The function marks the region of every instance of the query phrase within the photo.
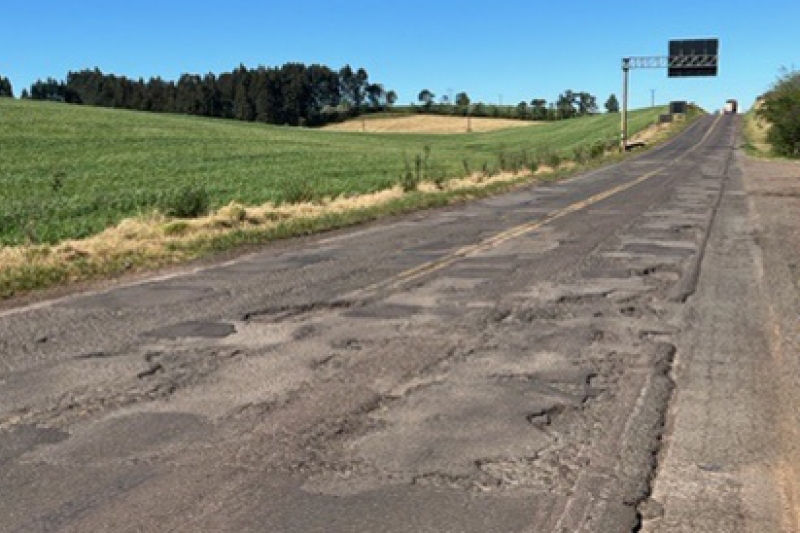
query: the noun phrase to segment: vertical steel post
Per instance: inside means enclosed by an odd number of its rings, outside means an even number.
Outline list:
[[[623,89],[622,100],[621,127],[621,137],[620,148],[623,153],[626,151],[628,136],[628,121],[627,117],[628,107],[628,92],[629,80],[630,58],[623,58],[622,66],[623,74]]]

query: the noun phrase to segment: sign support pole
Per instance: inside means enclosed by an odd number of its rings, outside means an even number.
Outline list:
[[[628,96],[629,82],[630,58],[624,58],[622,63],[623,77],[622,107],[621,118],[621,134],[620,149],[623,153],[626,151],[628,138]]]
[[[669,44],[669,56],[636,56],[622,58],[623,84],[620,145],[621,152],[625,152],[628,146],[628,109],[629,75],[630,69],[655,68],[668,68],[668,77],[683,77],[716,76],[718,69],[718,38],[706,39],[672,40]],[[653,96],[651,104],[655,104]]]

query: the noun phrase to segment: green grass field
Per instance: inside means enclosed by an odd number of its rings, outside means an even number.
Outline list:
[[[464,160],[472,170],[497,166],[501,153],[538,152],[547,148],[568,155],[574,147],[617,137],[619,115],[605,115],[479,134],[446,135],[388,134],[383,135],[321,131],[173,115],[164,115],[0,98],[0,244],[9,245],[31,242],[53,243],[94,234],[126,217],[147,213],[190,186],[206,189],[212,208],[236,201],[246,205],[283,202],[307,196],[320,197],[366,193],[388,188],[396,184],[416,155],[430,147],[430,162],[436,172],[452,177],[464,174]],[[663,107],[632,112],[631,131],[636,131],[650,125]]]

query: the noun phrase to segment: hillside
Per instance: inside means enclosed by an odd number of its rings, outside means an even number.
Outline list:
[[[575,147],[599,140],[613,140],[618,134],[618,115],[605,115],[528,127],[462,135],[403,134],[365,134],[302,129],[177,115],[153,114],[60,104],[0,99],[0,143],[3,153],[0,163],[0,244],[53,242],[95,234],[127,217],[148,212],[191,187],[203,188],[213,209],[233,201],[248,205],[373,192],[393,187],[412,161],[428,147],[430,167],[443,176],[461,176],[465,168],[496,167],[502,154],[525,151],[533,154],[545,149],[558,150],[566,154]],[[650,124],[661,109],[632,112],[631,125],[634,131]]]

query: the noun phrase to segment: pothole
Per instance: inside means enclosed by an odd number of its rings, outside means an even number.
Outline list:
[[[673,265],[658,263],[660,264],[653,264],[631,269],[631,273],[636,276],[650,278],[667,281],[676,281],[680,276],[678,269]]]
[[[623,248],[624,251],[633,253],[660,256],[673,256],[685,258],[695,254],[696,250],[692,247],[686,247],[663,244],[655,242],[649,243],[641,242],[626,244]]]
[[[563,405],[556,405],[549,408],[540,410],[529,414],[526,418],[528,422],[536,427],[541,428],[546,426],[550,426],[554,418],[563,413],[566,407]]]
[[[357,302],[346,300],[338,300],[329,302],[316,302],[305,304],[268,307],[251,311],[243,314],[241,318],[243,322],[277,323],[312,315],[319,312],[326,312],[349,309],[355,306]]]
[[[69,301],[58,306],[81,309],[102,308],[116,309],[133,308],[148,308],[179,303],[184,303],[198,300],[212,296],[219,296],[219,292],[210,287],[185,285],[173,285],[165,283],[150,283],[148,284],[137,285],[103,293],[95,294]]]
[[[374,305],[361,307],[352,309],[346,312],[344,316],[351,318],[395,319],[405,318],[421,314],[422,308],[418,306],[395,304],[383,304],[381,305]]]
[[[236,328],[233,324],[221,322],[195,321],[190,321],[167,326],[143,334],[148,337],[167,339],[190,338],[224,338],[229,336],[236,332]]]

